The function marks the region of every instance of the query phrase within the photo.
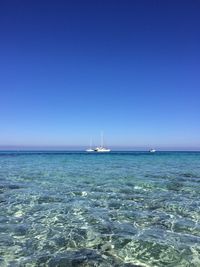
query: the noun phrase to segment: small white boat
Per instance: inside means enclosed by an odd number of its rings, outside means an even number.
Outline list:
[[[90,141],[90,146],[87,150],[86,148],[86,152],[94,152],[94,149],[92,149],[92,138]]]
[[[103,132],[101,132],[101,146],[99,147],[97,147],[93,150],[96,152],[110,152],[111,150],[107,148],[104,147],[104,139]]]
[[[155,153],[157,151],[154,149],[150,149],[149,152],[151,153]]]
[[[94,152],[94,149],[89,149],[91,148],[87,149],[86,148],[86,152]]]
[[[111,150],[107,148],[102,147],[98,147],[93,150],[96,152],[110,152]]]

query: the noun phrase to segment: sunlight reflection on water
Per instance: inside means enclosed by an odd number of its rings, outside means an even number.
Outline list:
[[[105,155],[89,155],[85,153],[51,153],[47,154],[27,153],[0,153],[0,259],[0,265],[5,266],[200,266],[200,201],[199,197],[200,187],[200,153],[158,153],[154,155],[143,153],[113,153]]]

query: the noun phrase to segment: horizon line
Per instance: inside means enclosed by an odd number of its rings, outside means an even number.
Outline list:
[[[10,146],[1,146],[0,144],[0,150],[1,152],[6,151],[16,151],[20,152],[27,151],[56,151],[66,152],[69,151],[84,151],[89,147],[84,145],[80,146],[69,145],[67,146]],[[160,152],[169,151],[183,151],[200,152],[200,147],[196,147],[192,146],[191,147],[185,146],[109,146],[112,152],[113,151],[131,151],[140,152],[138,151],[144,152],[148,151],[153,148],[157,150],[156,151]]]

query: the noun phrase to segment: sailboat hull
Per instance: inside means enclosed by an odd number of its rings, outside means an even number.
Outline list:
[[[106,148],[100,147],[101,148],[97,148],[93,151],[97,152],[101,152],[99,153],[106,152],[110,152],[111,150]]]

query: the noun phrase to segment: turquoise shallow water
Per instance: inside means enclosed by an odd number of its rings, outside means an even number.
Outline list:
[[[153,154],[138,152],[115,152],[107,154],[67,153],[44,153],[0,152],[0,266],[130,266],[190,266],[200,266],[200,153],[184,152],[162,152]]]

